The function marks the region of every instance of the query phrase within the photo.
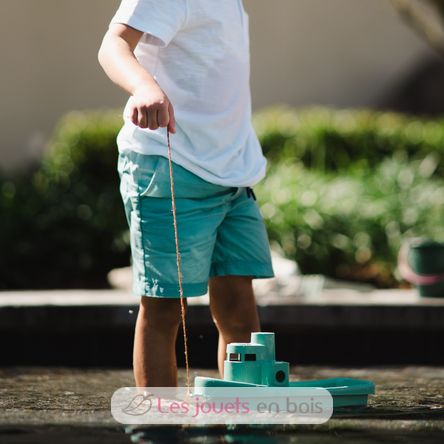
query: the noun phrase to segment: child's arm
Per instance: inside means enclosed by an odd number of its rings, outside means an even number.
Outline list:
[[[168,126],[169,131],[176,133],[173,107],[166,95],[149,72],[140,65],[133,53],[135,48],[144,33],[124,24],[113,24],[105,35],[98,54],[98,61],[110,79],[134,97],[130,107],[130,115],[132,122],[142,128],[155,129]]]

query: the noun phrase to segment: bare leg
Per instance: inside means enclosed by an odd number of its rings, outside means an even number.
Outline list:
[[[136,386],[141,387],[164,387],[177,386],[177,367],[175,345],[179,326],[181,322],[181,315],[180,298],[168,299],[142,296],[135,328],[133,360],[133,367]]]
[[[227,343],[234,342],[250,342],[251,336],[251,332],[256,332],[261,331],[260,322],[252,285],[252,278],[249,276],[219,276],[211,278],[209,282],[210,307],[213,319],[219,332],[218,355],[218,366],[221,377],[223,377],[223,364],[225,359],[226,347]]]

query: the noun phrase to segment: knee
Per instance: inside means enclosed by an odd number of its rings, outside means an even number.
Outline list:
[[[224,333],[228,333],[231,335],[244,335],[249,336],[251,332],[259,330],[256,319],[251,319],[251,320],[239,318],[218,318],[213,316],[213,321],[216,327],[220,332]]]
[[[230,312],[214,313],[212,315],[212,320],[219,332],[237,336],[249,336],[252,331],[257,331],[259,322],[256,312],[251,308],[233,307]]]
[[[213,321],[218,329],[222,331],[241,334],[257,330],[259,322],[257,308],[252,287],[252,277],[235,276],[227,278],[223,277],[218,279],[213,279],[210,288],[210,307]]]
[[[162,329],[169,328],[176,328],[180,325],[182,318],[182,311],[180,299],[171,299],[148,297],[142,297],[139,310],[140,310],[139,314],[143,319],[154,327],[155,326]],[[187,308],[186,300],[184,300],[184,316],[186,313],[186,306]]]

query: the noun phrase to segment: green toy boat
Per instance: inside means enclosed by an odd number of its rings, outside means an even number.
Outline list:
[[[375,393],[375,386],[372,381],[338,377],[329,379],[291,382],[289,380],[289,362],[275,360],[275,336],[273,332],[253,332],[251,336],[251,343],[231,343],[227,345],[227,356],[224,362],[224,379],[196,376],[194,385],[197,392],[204,395],[206,389],[226,387],[283,387],[316,388],[326,389],[331,395],[333,399],[333,408],[363,407],[367,406],[368,396]]]

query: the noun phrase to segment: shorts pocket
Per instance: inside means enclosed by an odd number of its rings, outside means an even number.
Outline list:
[[[118,165],[118,171],[120,178],[120,189],[122,194],[130,198],[146,196],[150,194],[155,185],[159,167],[162,155],[146,155],[131,151],[126,151],[119,154]]]
[[[150,196],[156,185],[156,180],[159,173],[159,168],[161,164],[162,156],[158,155],[145,155],[137,153],[132,154],[133,160],[131,164],[131,171],[136,189],[137,195],[140,197]]]
[[[160,155],[156,155],[157,159],[155,167],[153,167],[153,171],[146,170],[142,171],[145,177],[141,182],[145,186],[140,195],[142,197],[171,198],[171,188],[170,175],[169,162],[168,158]],[[173,165],[173,179],[175,184],[178,177],[177,165]],[[175,186],[175,191],[178,189]]]
[[[140,193],[140,197],[146,197],[151,195],[152,191],[156,185],[156,179],[158,175],[159,168],[160,162],[160,158],[157,158],[151,169],[144,169],[140,170],[141,176],[139,180]]]

